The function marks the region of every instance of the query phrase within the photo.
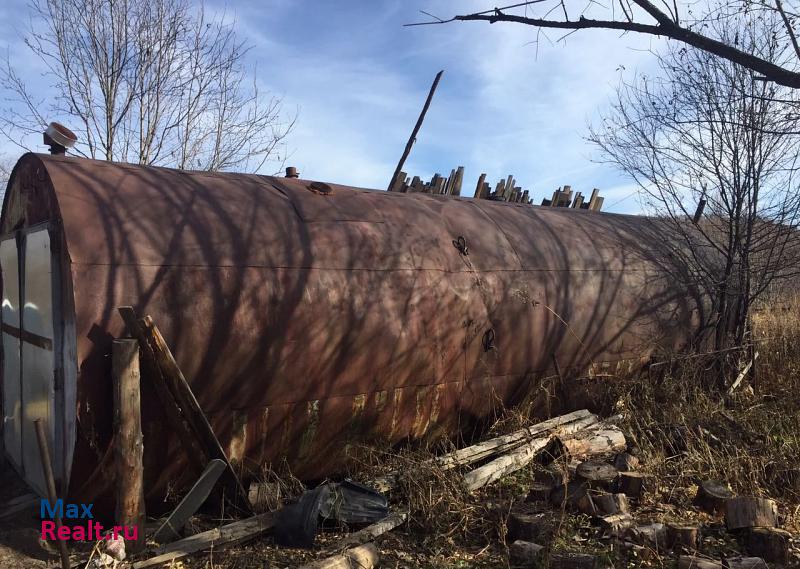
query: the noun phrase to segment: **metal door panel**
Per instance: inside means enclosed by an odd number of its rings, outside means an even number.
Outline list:
[[[4,416],[3,427],[4,446],[9,457],[20,469],[22,465],[21,456],[21,407],[20,388],[19,291],[18,255],[16,239],[10,238],[0,242],[0,269],[3,275],[2,316],[3,329],[2,336],[3,362],[3,412]]]
[[[22,324],[23,328],[22,363],[23,370],[22,393],[23,407],[22,411],[23,429],[22,461],[27,481],[42,494],[45,490],[34,423],[38,419],[43,419],[47,428],[52,450],[54,422],[54,377],[52,263],[49,233],[46,228],[26,234],[24,261],[25,265]],[[56,461],[60,455],[57,451],[53,454]],[[53,466],[58,470],[58,463]]]

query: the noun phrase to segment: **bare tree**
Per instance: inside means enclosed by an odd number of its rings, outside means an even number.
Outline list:
[[[681,48],[669,51],[659,59],[662,76],[655,78],[641,77],[619,88],[616,101],[600,126],[591,130],[590,139],[599,146],[605,157],[634,179],[657,214],[666,218],[679,242],[673,249],[674,254],[683,256],[695,280],[713,300],[716,349],[739,346],[745,342],[751,305],[776,282],[800,274],[797,244],[800,198],[796,184],[800,126],[797,102],[800,96],[795,90],[758,80],[754,72],[702,50]],[[766,60],[774,60],[781,52],[780,42],[767,21],[747,17],[737,28],[737,43]]]
[[[237,38],[233,24],[226,23],[224,15],[209,19],[201,6],[194,6],[187,0],[32,0],[33,24],[25,42],[33,54],[45,64],[51,85],[47,92],[32,92],[19,69],[8,60],[0,75],[11,103],[0,122],[0,132],[17,144],[26,134],[39,133],[49,117],[61,117],[79,136],[78,153],[94,158],[207,170],[243,169],[256,171],[267,161],[284,159],[283,144],[295,120],[284,116],[280,99],[260,92],[255,75],[245,67],[246,45]]]
[[[505,6],[443,18],[423,12],[430,20],[407,25],[443,24],[455,21],[505,22],[522,24],[542,29],[565,30],[567,35],[575,31],[590,29],[606,29],[646,34],[670,38],[748,68],[764,79],[793,88],[800,88],[800,46],[795,29],[800,19],[796,6],[785,8],[780,0],[728,0],[703,11],[703,4],[686,1],[679,4],[678,0],[612,0],[608,3],[562,0],[530,0]],[[741,13],[759,13],[767,17],[780,16],[781,28],[775,30],[782,45],[791,49],[794,56],[791,61],[779,64],[737,43],[735,26],[729,24],[725,38],[712,32],[707,25],[711,22],[727,24]]]

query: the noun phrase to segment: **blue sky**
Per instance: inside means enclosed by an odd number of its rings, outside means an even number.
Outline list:
[[[297,167],[303,177],[376,188],[385,188],[438,69],[446,70],[428,115],[404,171],[428,178],[436,171],[446,175],[456,166],[465,165],[464,194],[471,195],[481,172],[493,183],[511,173],[539,201],[564,183],[585,194],[597,186],[605,197],[605,210],[630,213],[641,211],[633,185],[611,165],[598,163],[596,150],[584,140],[587,125],[605,108],[620,79],[654,70],[655,60],[647,50],[661,48],[660,39],[602,31],[587,31],[571,35],[565,42],[556,43],[557,31],[536,43],[536,29],[512,24],[461,23],[407,28],[403,24],[421,19],[420,8],[444,17],[457,11],[490,7],[487,3],[438,1],[306,2],[284,0],[211,2],[205,5],[235,20],[239,34],[254,47],[248,55],[263,87],[282,97],[287,111],[299,110],[299,121],[289,140],[291,155],[288,163]],[[26,0],[0,1],[0,47],[36,81],[37,66],[23,46],[19,15],[26,12]],[[14,157],[20,151],[0,141],[0,153]]]

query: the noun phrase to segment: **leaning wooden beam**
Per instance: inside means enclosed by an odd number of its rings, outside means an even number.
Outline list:
[[[161,404],[170,427],[178,436],[185,452],[198,475],[202,472],[208,461],[208,456],[197,440],[174,398],[167,387],[161,371],[158,367],[155,356],[139,323],[133,308],[128,305],[117,309],[123,319],[129,333],[139,341],[140,354],[145,376],[149,378]]]
[[[34,423],[39,449],[44,481],[45,481],[48,501],[54,508],[58,500],[48,439],[46,432],[45,426],[42,419],[36,419]],[[65,540],[59,538],[58,543],[62,569],[70,569],[71,565],[67,548],[67,544]],[[60,530],[62,526],[62,520],[60,515],[56,515],[54,520],[57,532],[60,534]]]
[[[208,465],[198,480],[156,532],[153,537],[154,541],[162,543],[176,539],[180,537],[179,532],[190,518],[199,509],[209,496],[214,486],[226,467],[222,460],[214,459]]]
[[[218,459],[226,462],[226,470],[223,476],[226,480],[226,486],[230,487],[239,497],[244,510],[252,513],[249,498],[209,422],[159,330],[150,317],[146,316],[140,322],[148,342],[151,346],[159,366],[176,400],[196,431],[206,449],[210,459]]]
[[[126,544],[126,549],[133,554],[144,546],[144,530],[145,510],[143,486],[143,437],[141,427],[140,371],[139,360],[139,342],[135,339],[115,339],[112,344],[112,376],[114,399],[113,417],[116,472],[116,520],[119,525],[125,527],[137,526],[137,539]]]
[[[302,566],[298,569],[372,569],[378,566],[379,562],[379,554],[376,547],[372,542],[358,547],[350,549],[343,553]]]
[[[172,543],[158,550],[154,557],[133,563],[132,569],[143,569],[163,565],[211,548],[216,549],[242,543],[255,538],[270,530],[273,526],[272,513],[266,513],[206,531]]]
[[[579,410],[538,423],[511,433],[490,439],[477,444],[454,451],[428,461],[431,464],[435,463],[443,470],[449,470],[456,467],[469,465],[494,455],[505,452],[520,445],[526,440],[548,432],[574,423],[573,429],[579,430],[598,423],[599,419],[587,410]],[[372,485],[380,491],[386,492],[396,487],[400,472],[391,472],[372,481]]]
[[[545,448],[552,439],[550,434],[533,440],[510,452],[464,475],[464,481],[469,491],[474,491],[524,467],[531,462],[536,455]]]
[[[760,352],[756,351],[751,359],[738,375],[733,383],[728,390],[728,395],[731,395],[737,388],[746,376],[755,362],[759,358],[759,353]]]

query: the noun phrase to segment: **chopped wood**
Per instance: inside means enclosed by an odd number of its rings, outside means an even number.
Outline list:
[[[624,450],[627,446],[624,434],[618,427],[611,425],[603,424],[602,428],[587,430],[571,437],[561,436],[558,439],[569,456],[576,458],[585,458],[591,456],[596,456],[615,453]]]
[[[551,502],[557,507],[563,507],[568,506],[580,509],[581,506],[586,508],[584,498],[587,494],[586,482],[579,480],[574,480],[563,486],[556,488],[551,495]]]
[[[667,524],[667,538],[669,546],[674,549],[678,549],[682,548],[689,551],[696,550],[700,540],[700,528],[695,525]]]
[[[617,454],[614,461],[614,465],[618,471],[624,472],[627,471],[635,471],[639,465],[639,458],[627,452]]]
[[[576,467],[576,477],[586,481],[589,488],[609,489],[615,481],[619,473],[615,467],[605,462],[590,460],[581,463]]]
[[[645,493],[647,485],[647,476],[641,473],[635,472],[621,472],[619,475],[617,487],[618,491],[633,499],[638,499]]]
[[[368,543],[363,545],[350,549],[341,554],[335,555],[322,560],[301,566],[300,569],[372,569],[378,566],[379,562],[379,554],[376,546],[372,543]]]
[[[552,569],[599,569],[608,566],[601,557],[592,554],[578,553],[554,553],[550,557],[548,566]]]
[[[115,520],[122,527],[137,527],[136,540],[127,540],[126,548],[131,554],[140,551],[145,544],[144,533],[145,507],[143,485],[143,441],[141,412],[139,350],[138,340],[133,339],[114,339],[112,344],[113,418],[114,435],[116,507]]]
[[[734,494],[727,483],[714,480],[707,480],[700,483],[693,504],[703,511],[712,515],[720,517],[724,514],[727,500],[734,497]]]
[[[465,474],[464,481],[468,490],[474,491],[524,467],[531,462],[536,455],[547,446],[551,439],[551,436],[545,436],[533,440],[490,462]]]
[[[776,527],[778,524],[778,518],[777,505],[775,501],[766,498],[750,497],[736,497],[727,500],[726,504],[725,517],[726,525],[729,530],[757,527]]]
[[[587,428],[598,423],[600,418],[584,409],[553,418],[513,432],[509,434],[493,438],[446,454],[431,460],[428,464],[436,464],[441,470],[448,470],[461,466],[469,465],[520,446],[526,441],[559,428],[560,433],[571,434]],[[380,491],[385,492],[390,490],[396,486],[399,472],[391,472],[372,481],[371,485]]]
[[[534,513],[516,512],[512,511],[509,515],[506,523],[507,533],[507,541],[515,541],[519,540],[530,541],[535,541],[546,538],[551,526],[551,514],[546,512]]]
[[[530,485],[528,493],[526,497],[526,502],[548,502],[556,486],[552,483],[542,482],[535,482]]]
[[[618,536],[622,534],[630,527],[631,527],[634,521],[633,517],[628,513],[622,513],[603,517],[599,519],[600,526],[607,534]]]
[[[668,543],[668,534],[666,526],[660,522],[636,526],[632,526],[625,531],[625,536],[628,540],[651,548],[659,551],[667,549]]]
[[[593,502],[597,515],[605,516],[628,513],[629,511],[629,503],[625,494],[617,493],[590,493],[589,495]]]
[[[212,547],[216,549],[241,543],[257,537],[273,527],[272,513],[265,513],[206,531],[172,543],[157,550],[154,557],[134,563],[131,569],[142,569],[154,567],[174,561],[208,549]]]
[[[748,531],[745,540],[745,550],[751,555],[760,557],[770,563],[787,564],[789,556],[789,546],[791,535],[788,531],[775,528],[753,528]]]
[[[515,566],[532,567],[539,563],[543,555],[544,547],[532,542],[521,540],[515,540],[510,546],[509,551],[510,565]]]
[[[331,552],[355,545],[360,545],[369,542],[382,535],[396,528],[405,523],[409,515],[405,512],[393,512],[383,519],[360,530],[352,533],[337,541],[335,545],[326,549]]]
[[[225,463],[218,459],[214,459],[208,465],[197,481],[155,533],[153,537],[154,541],[161,543],[179,538],[179,533],[191,516],[195,514],[207,499],[217,481],[225,469]]]
[[[723,564],[726,569],[768,569],[768,566],[762,558],[756,557],[735,557],[731,558],[724,558]]]
[[[710,559],[692,556],[682,555],[678,558],[678,569],[724,569],[722,563]]]

